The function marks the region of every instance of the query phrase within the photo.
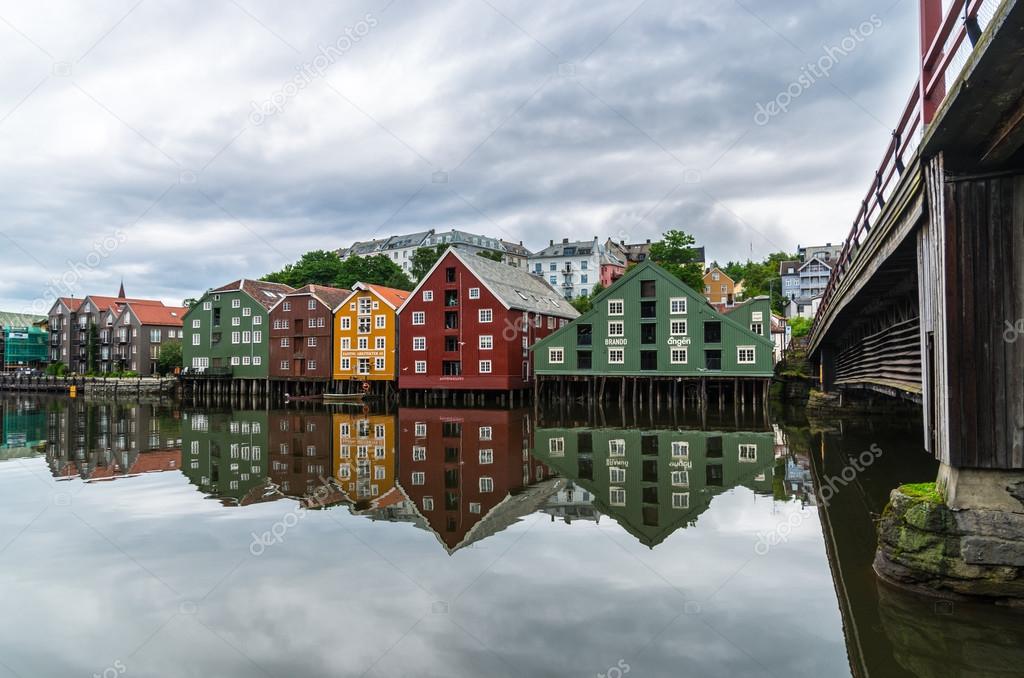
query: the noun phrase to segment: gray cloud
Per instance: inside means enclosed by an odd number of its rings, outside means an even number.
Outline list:
[[[720,262],[823,239],[838,242],[846,232],[913,80],[916,27],[913,3],[870,2],[706,3],[582,1],[545,5],[504,0],[470,0],[442,5],[413,0],[309,4],[300,12],[265,0],[210,3],[146,0],[87,11],[71,3],[47,13],[17,4],[0,9],[0,153],[0,197],[6,209],[0,232],[0,263],[10,275],[0,287],[0,306],[24,308],[106,234],[122,228],[127,241],[79,281],[76,293],[113,292],[122,276],[130,293],[176,301],[238,276],[259,276],[314,248],[333,248],[375,233],[458,226],[540,246],[554,235],[655,238],[669,226],[689,230]],[[793,102],[788,112],[757,126],[756,105],[772,100],[812,62],[874,14],[882,25]],[[368,14],[377,24],[258,126],[250,118],[253,103],[266,101]],[[430,183],[435,170],[450,172],[449,185]]]

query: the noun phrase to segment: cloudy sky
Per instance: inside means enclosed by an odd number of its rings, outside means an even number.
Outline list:
[[[257,277],[307,252],[395,232],[459,227],[539,247],[558,237],[647,239],[675,226],[692,233],[720,262],[819,241],[842,240],[914,80],[917,3],[897,0],[767,2],[642,0],[465,0],[445,3],[393,0],[288,3],[265,0],[112,0],[102,3],[0,1],[0,202],[0,309],[45,310],[56,293],[114,293],[122,276],[129,294],[175,302],[240,276]]]

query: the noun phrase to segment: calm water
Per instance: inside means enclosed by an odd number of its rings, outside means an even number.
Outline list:
[[[878,586],[869,568],[874,549],[873,519],[896,483],[933,479],[936,465],[920,450],[918,421],[815,427],[732,416],[700,426],[671,415],[403,408],[380,414],[321,409],[208,411],[50,399],[1,398],[0,499],[0,676],[508,676],[1010,676],[1024,666],[1024,617],[1004,610],[923,600]],[[847,483],[832,483],[826,507],[824,486],[873,444],[883,452]]]

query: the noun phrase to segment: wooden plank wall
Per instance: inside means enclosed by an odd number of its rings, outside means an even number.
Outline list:
[[[944,187],[944,271],[947,350],[942,363],[948,372],[948,463],[956,467],[1024,470],[1024,336],[1007,331],[1008,326],[1024,325],[1024,175],[1004,176],[947,181]]]
[[[941,154],[926,163],[924,173],[928,218],[918,232],[918,270],[920,318],[920,353],[922,361],[922,401],[924,420],[924,447],[943,463],[950,463],[949,448],[949,398],[948,371],[939,367],[946,364],[947,346],[946,324],[942,318],[945,309],[946,289],[943,263],[945,259],[945,192],[943,158]]]

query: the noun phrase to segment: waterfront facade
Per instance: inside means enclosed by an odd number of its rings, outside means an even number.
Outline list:
[[[754,377],[766,379],[772,377],[772,343],[770,337],[770,307],[766,296],[751,300],[734,318],[720,313],[710,306],[702,296],[655,264],[648,262],[633,267],[625,276],[595,299],[592,309],[539,343],[533,348],[537,376],[561,376]]]
[[[181,428],[182,472],[198,490],[219,499],[223,506],[242,506],[279,499],[282,495],[269,484],[268,441],[268,413],[264,411],[246,411],[233,413],[215,412],[206,413],[194,412],[185,415]]]
[[[367,283],[357,282],[348,296],[335,306],[333,316],[334,333],[333,350],[333,379],[337,381],[356,379],[367,381],[394,381],[397,376],[397,310],[410,296],[410,292]]]
[[[34,315],[4,312],[0,311],[0,370],[11,370],[26,367],[39,367],[48,361],[50,350],[48,346],[48,333],[46,329],[46,318]]]
[[[399,310],[399,388],[404,389],[436,389],[470,391],[508,391],[526,388],[531,382],[532,372],[528,348],[537,340],[546,336],[578,315],[575,309],[543,280],[522,270],[451,247],[435,264]]]
[[[392,415],[377,415],[349,413],[336,413],[332,415],[334,448],[333,463],[333,472],[341,490],[356,511],[372,510],[377,508],[384,497],[389,495],[396,484],[396,417]]]
[[[267,379],[269,375],[269,309],[295,289],[287,285],[242,279],[208,291],[187,312],[184,319],[183,361],[186,369],[194,373],[246,379]]]
[[[706,271],[703,278],[704,286],[704,297],[714,306],[722,308],[734,305],[736,300],[736,282],[718,267],[713,267]]]
[[[101,363],[104,371],[134,371],[141,375],[155,375],[158,371],[158,363],[162,348],[169,340],[183,341],[183,318],[188,309],[184,307],[171,307],[155,304],[141,304],[134,302],[128,302],[122,305],[112,324],[101,329]]]
[[[272,379],[302,381],[312,380],[327,381],[331,379],[332,333],[334,310],[350,292],[349,290],[317,285],[306,285],[280,298],[270,309],[268,322],[269,340],[269,374]]]

